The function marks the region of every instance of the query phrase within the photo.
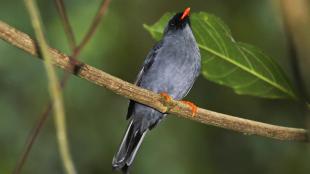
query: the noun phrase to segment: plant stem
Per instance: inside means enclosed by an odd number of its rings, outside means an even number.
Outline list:
[[[102,17],[106,12],[109,6],[111,0],[103,0],[93,20],[92,19],[92,23],[87,32],[83,38],[81,42],[75,49],[72,55],[72,57],[76,57],[80,52],[85,46],[92,37],[96,30],[100,22]]]
[[[77,47],[74,34],[66,12],[65,7],[63,0],[55,0],[56,6],[62,22],[64,26],[64,28],[69,44],[71,51],[71,55],[72,59],[77,59],[81,51],[86,45],[94,34],[96,30],[99,25],[99,22],[106,12],[110,3],[110,0],[106,1],[107,0],[103,0],[95,16],[92,21],[92,23],[88,30],[84,36],[81,43]],[[46,108],[42,113],[28,137],[25,144],[20,158],[16,165],[14,174],[19,174],[27,158],[36,139],[44,125],[44,124],[52,109],[52,101],[49,101]],[[69,79],[70,73],[66,72],[60,82],[61,90],[65,87],[66,83]]]
[[[70,23],[68,17],[65,6],[63,0],[55,0],[55,5],[56,3],[57,10],[61,19],[61,21],[63,25],[65,33],[66,34],[70,49],[72,53],[76,48],[76,40]]]
[[[76,172],[71,158],[66,130],[65,115],[64,106],[62,96],[60,89],[60,84],[58,83],[58,79],[55,71],[52,64],[52,59],[43,33],[40,16],[38,9],[34,0],[25,0],[25,3],[28,10],[38,43],[40,47],[39,48],[42,54],[43,60],[44,58],[44,63],[48,78],[50,95],[53,101],[53,103],[55,114],[54,118],[55,122],[57,137],[60,153],[66,173],[71,174],[75,174]]]

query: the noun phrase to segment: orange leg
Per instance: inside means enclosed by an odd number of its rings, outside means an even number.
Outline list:
[[[185,101],[181,100],[183,101],[179,101],[187,105],[191,108],[193,118],[195,115],[196,117],[197,111],[197,106],[191,102],[187,101]],[[166,92],[161,92],[160,94],[165,100],[167,102],[171,101],[172,97]]]
[[[164,98],[166,101],[170,101],[171,100],[171,96],[167,93],[165,92],[161,92],[160,94],[163,98],[164,96]]]
[[[190,108],[191,106],[192,116],[195,117],[197,113],[197,107],[194,103],[187,101],[179,101],[189,106]]]

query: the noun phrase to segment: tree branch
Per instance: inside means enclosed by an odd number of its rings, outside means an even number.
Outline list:
[[[99,86],[104,87],[119,95],[149,106],[154,108],[162,112],[167,112],[178,116],[210,125],[240,132],[249,135],[257,135],[280,140],[307,142],[309,142],[307,130],[298,128],[292,128],[273,125],[255,121],[249,120],[207,110],[206,109],[198,108],[196,116],[192,117],[191,114],[191,108],[181,102],[174,100],[167,102],[158,94],[136,86],[111,75],[84,63],[74,60],[55,49],[49,48],[50,53],[53,57],[53,63],[59,67],[71,73]],[[1,21],[0,22],[0,38],[34,56],[40,57],[36,44],[27,34],[23,33]]]

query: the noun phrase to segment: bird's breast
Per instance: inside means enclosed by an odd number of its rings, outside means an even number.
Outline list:
[[[180,38],[176,39],[172,39],[168,42],[164,43],[160,51],[157,55],[151,67],[145,75],[141,82],[140,86],[148,89],[158,93],[161,92],[168,92],[172,97],[176,99],[184,97],[193,84],[196,77],[199,72],[200,66],[200,56],[195,44],[196,43],[192,41],[184,38]]]

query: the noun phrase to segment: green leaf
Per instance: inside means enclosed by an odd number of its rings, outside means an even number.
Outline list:
[[[253,46],[247,44],[236,42],[233,38],[229,29],[220,19],[215,16],[203,12],[191,14],[192,29],[196,38],[201,53],[202,61],[202,73],[204,77],[216,83],[230,87],[238,94],[249,95],[268,98],[296,98],[295,92],[282,69],[276,62],[261,51]],[[156,23],[151,26],[144,24],[144,28],[150,32],[153,38],[159,40],[162,36],[164,28],[172,14],[173,13],[167,13]]]

